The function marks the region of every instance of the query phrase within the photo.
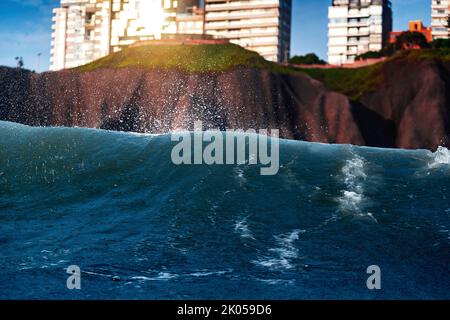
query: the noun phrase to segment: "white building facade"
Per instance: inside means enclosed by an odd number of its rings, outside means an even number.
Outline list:
[[[432,33],[433,39],[448,39],[449,37],[448,18],[450,14],[450,0],[432,0],[432,6],[431,21]]]
[[[392,30],[392,9],[390,0],[332,0],[332,4],[329,8],[328,43],[328,63],[335,65],[340,65],[354,62],[357,55],[365,53],[369,51],[380,51],[388,42],[389,38],[389,34]]]
[[[268,60],[281,62],[285,61],[289,58],[290,50],[291,17],[292,7],[292,0],[205,0],[205,33],[216,37],[229,39],[233,43],[237,44],[249,50],[255,51]]]
[[[85,0],[61,0],[61,7],[53,10],[53,20],[51,49],[50,70],[59,70],[74,67],[85,64],[110,53],[109,42],[103,31],[106,30],[107,24],[109,20],[109,8],[95,1]]]

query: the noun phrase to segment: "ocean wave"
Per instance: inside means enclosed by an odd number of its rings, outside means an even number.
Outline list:
[[[282,279],[259,279],[257,280],[267,284],[272,285],[294,285],[295,283],[295,281],[291,279],[290,280]]]
[[[437,150],[432,154],[432,158],[428,165],[429,168],[436,168],[441,166],[450,164],[450,150],[444,147],[440,146],[439,146]]]
[[[253,263],[259,266],[268,268],[271,270],[287,270],[295,268],[294,260],[299,259],[299,250],[295,247],[294,242],[299,240],[300,235],[306,231],[304,230],[298,230],[298,229],[286,234],[278,235],[274,236],[277,246],[273,248],[268,249],[268,254],[263,255],[258,259],[253,261]]]
[[[448,175],[444,174],[448,165],[447,150],[441,149],[435,154],[424,150],[410,151],[321,144],[280,139],[280,173],[264,178],[251,165],[205,166],[174,165],[169,157],[174,144],[169,134],[153,136],[79,128],[34,128],[0,121],[0,206],[2,265],[0,298],[74,298],[74,293],[65,289],[66,269],[69,264],[79,265],[82,271],[83,287],[76,297],[106,298],[113,292],[124,299],[141,298],[305,298],[329,296],[347,297],[351,291],[358,295],[365,283],[349,281],[348,272],[363,263],[377,263],[403,271],[414,279],[421,279],[420,288],[412,281],[400,281],[391,287],[393,291],[379,292],[385,298],[448,297],[448,278],[450,209],[448,204],[449,188]],[[378,224],[368,223],[362,216],[379,220]],[[435,169],[428,168],[427,163],[438,163]],[[361,276],[365,276],[365,268],[361,268]],[[276,286],[291,283],[298,285]],[[419,171],[430,174],[415,174]]]
[[[168,281],[175,278],[179,277],[179,275],[170,273],[168,272],[161,272],[156,276],[152,277],[144,276],[134,276],[130,278],[131,280],[146,281]]]
[[[133,276],[127,279],[127,281],[135,280],[140,281],[169,281],[173,279],[194,277],[193,278],[203,277],[222,276],[232,271],[228,270],[212,271],[204,270],[200,270],[202,271],[197,271],[189,273],[185,273],[181,274],[166,272],[160,272],[155,276]]]
[[[234,228],[235,232],[239,234],[241,238],[245,238],[253,240],[255,240],[255,239],[250,229],[249,230],[248,221],[247,223],[248,216],[246,217],[235,221]]]
[[[234,176],[240,187],[242,187],[247,184],[248,181],[245,175],[245,169],[244,169],[241,164],[240,166],[234,168],[233,171]]]
[[[345,189],[341,191],[342,195],[337,199],[339,203],[339,210],[343,212],[348,212],[359,213],[361,209],[361,205],[365,199],[364,192],[364,186],[367,179],[367,175],[365,171],[365,166],[366,164],[364,159],[358,156],[355,156],[351,159],[345,161],[345,165],[342,167],[340,179],[342,179],[345,186]]]

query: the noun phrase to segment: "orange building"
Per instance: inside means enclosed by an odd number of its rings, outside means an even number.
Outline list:
[[[409,21],[409,27],[408,31],[413,32],[419,32],[423,34],[426,38],[429,43],[433,40],[432,33],[432,29],[433,28],[424,26],[421,20],[412,20],[414,21]],[[395,31],[390,33],[389,43],[395,43],[398,36],[404,32],[405,31]]]

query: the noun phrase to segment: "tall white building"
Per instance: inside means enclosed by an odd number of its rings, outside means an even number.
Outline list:
[[[392,13],[391,2],[388,0],[332,0],[332,4],[329,8],[328,59],[329,64],[339,65],[354,62],[357,55],[365,53],[369,51],[378,51],[382,49],[384,45],[388,43],[389,38],[389,34],[392,30]]]
[[[103,7],[103,2],[92,0],[61,0],[61,7],[53,10],[53,19],[50,66],[50,70],[59,70],[74,67],[85,64],[108,54],[110,51],[108,36],[103,31],[108,28],[110,17],[110,4],[108,0]]]
[[[198,2],[198,0],[61,0],[61,6],[53,11],[53,18],[50,69],[54,71],[79,66],[105,56],[137,41],[145,40],[158,39],[164,34],[174,34],[178,32],[176,18],[178,13],[184,13]],[[188,24],[183,31],[198,31],[198,25],[191,29]]]
[[[268,60],[281,62],[285,61],[289,58],[290,50],[290,44],[292,0],[205,0],[205,33],[221,38],[226,38],[235,43],[243,47],[257,52]]]
[[[437,39],[442,38],[446,39],[449,38],[448,18],[450,14],[450,0],[432,0],[432,6],[431,21],[432,33],[433,39]]]

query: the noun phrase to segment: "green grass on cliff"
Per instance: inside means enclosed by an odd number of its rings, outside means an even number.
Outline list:
[[[344,94],[353,100],[357,100],[365,93],[375,89],[383,80],[383,76],[381,70],[382,64],[377,64],[371,66],[352,69],[337,68],[325,69],[300,69],[305,73],[311,76],[311,77],[324,83],[327,88]]]
[[[115,68],[138,67],[149,69],[173,69],[190,72],[205,72],[224,71],[241,66],[263,69],[269,69],[276,72],[289,72],[289,69],[274,63],[265,60],[258,54],[233,44],[204,44],[202,45],[149,45],[137,47],[130,47],[83,66],[76,68],[77,71],[84,72],[93,71],[102,68]]]
[[[358,100],[366,93],[375,90],[384,80],[383,69],[388,67],[391,62],[402,60],[402,61],[411,62],[425,60],[450,61],[450,49],[445,48],[443,49],[428,49],[403,51],[398,53],[384,61],[374,65],[353,69],[336,68],[326,69],[299,69],[303,72],[320,81],[325,84],[327,88],[344,94],[353,100]]]
[[[414,50],[404,51],[393,57],[393,59],[418,60],[435,60],[446,61],[444,62],[450,61],[450,48],[443,48],[439,49],[430,49]]]

